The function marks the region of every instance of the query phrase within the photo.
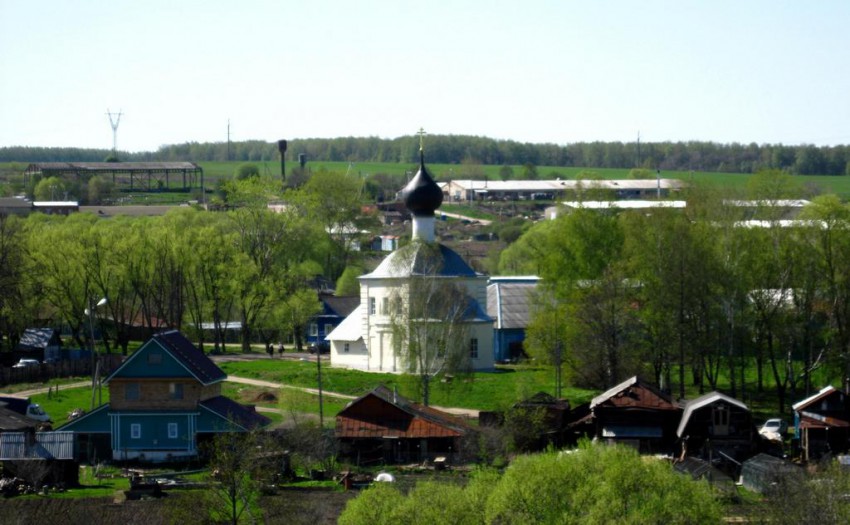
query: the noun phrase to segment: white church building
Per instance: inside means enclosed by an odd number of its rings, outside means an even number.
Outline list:
[[[420,168],[416,175],[400,193],[412,216],[413,229],[411,242],[392,252],[370,273],[360,277],[360,306],[325,338],[330,344],[330,365],[377,372],[405,372],[411,369],[404,361],[406,352],[397,350],[393,342],[394,327],[398,326],[398,314],[417,301],[428,301],[430,297],[424,297],[421,291],[443,283],[456,290],[454,307],[463,311],[458,317],[460,328],[457,332],[468,352],[468,365],[473,370],[490,370],[494,368],[493,339],[493,319],[487,315],[485,308],[487,297],[487,276],[477,273],[455,251],[435,241],[435,212],[442,202],[443,192],[425,169],[424,154],[420,148]],[[435,311],[446,311],[444,307],[453,305],[433,305]],[[442,296],[435,294],[433,301],[440,301]],[[459,292],[466,295],[459,298]]]

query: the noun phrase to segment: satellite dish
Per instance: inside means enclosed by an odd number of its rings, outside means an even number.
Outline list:
[[[388,473],[383,472],[378,474],[375,478],[376,483],[377,482],[387,482],[391,483],[395,482],[395,479],[393,475]]]

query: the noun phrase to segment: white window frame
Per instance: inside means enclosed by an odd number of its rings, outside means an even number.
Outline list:
[[[170,439],[174,439],[178,438],[179,434],[178,424],[174,422],[170,422],[169,424],[168,422],[168,438]]]
[[[317,337],[318,335],[318,324],[314,322],[309,324],[309,335],[312,337]]]
[[[375,297],[369,297],[369,315],[375,315],[376,313],[376,301]]]
[[[141,424],[139,423],[132,423],[130,426],[130,435],[131,439],[141,439]]]
[[[334,327],[332,324],[328,323],[327,322],[324,326],[324,335],[327,336],[332,330],[333,332]]]

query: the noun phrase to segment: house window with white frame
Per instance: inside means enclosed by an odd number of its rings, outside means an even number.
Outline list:
[[[384,315],[389,315],[390,311],[389,310],[389,298],[387,297],[383,297],[382,300],[382,309],[381,313]]]
[[[477,338],[474,338],[470,339],[470,356],[473,360],[478,358],[478,340]]]
[[[318,324],[316,323],[310,323],[309,328],[309,335],[312,337],[317,337],[318,335]]]
[[[376,301],[375,297],[369,297],[369,315],[375,315],[376,313]]]
[[[141,437],[141,424],[137,423],[134,423],[130,425],[130,435],[131,439],[140,439]]]
[[[170,439],[174,439],[178,438],[178,424],[176,423],[168,423],[168,438]]]
[[[331,324],[325,324],[324,327],[324,335],[327,336],[332,330],[333,332],[334,326]]]
[[[348,353],[350,350],[350,344],[348,343],[344,343],[344,350],[343,348],[344,353]]]

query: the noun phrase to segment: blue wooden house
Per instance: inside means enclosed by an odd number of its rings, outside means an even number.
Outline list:
[[[322,305],[322,311],[311,319],[307,326],[307,332],[305,336],[305,340],[309,346],[317,346],[328,345],[324,338],[335,328],[350,314],[360,305],[360,296],[337,296],[322,293],[318,295]]]
[[[535,276],[515,276],[511,277],[491,277],[487,287],[487,312],[494,320],[494,354],[496,362],[512,361],[524,355],[523,344],[526,334],[526,329],[530,320],[530,314],[533,302],[533,293],[540,279]]]
[[[61,430],[75,432],[78,459],[85,460],[107,459],[114,460],[167,461],[197,457],[200,444],[223,432],[245,432],[268,424],[269,420],[254,410],[221,395],[221,386],[227,375],[177,330],[156,334],[107,378],[110,402],[63,426]]]

